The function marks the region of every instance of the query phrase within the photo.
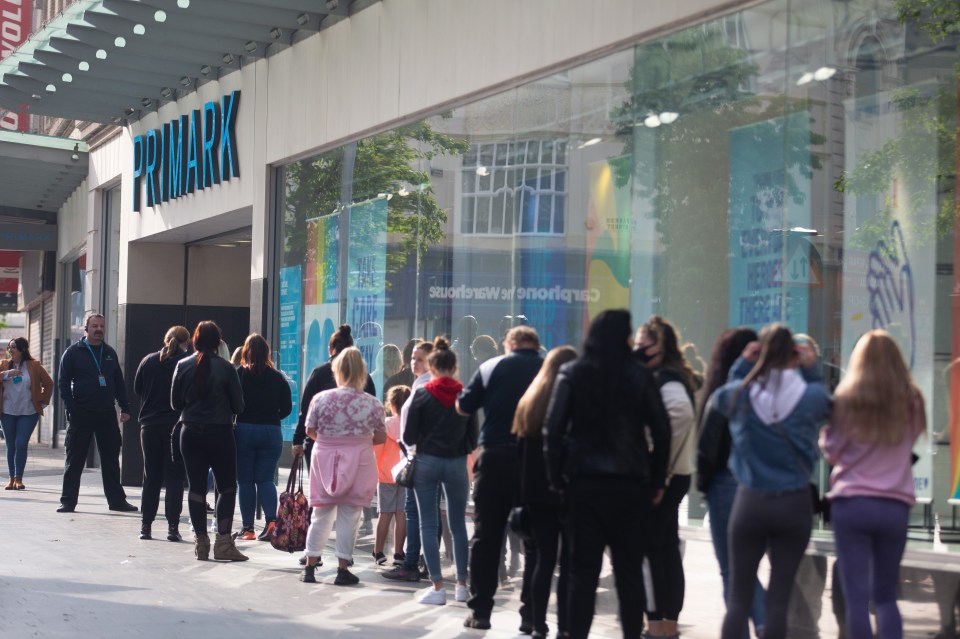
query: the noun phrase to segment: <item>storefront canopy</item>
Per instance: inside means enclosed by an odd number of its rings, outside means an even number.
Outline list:
[[[55,222],[57,210],[86,178],[88,171],[88,149],[85,141],[13,132],[0,131],[0,222]]]
[[[369,0],[78,0],[0,63],[0,108],[15,110],[26,106],[29,113],[112,124],[139,119],[143,114],[196,89],[198,84],[235,70],[249,60],[263,57],[279,46],[288,45],[306,33],[318,31],[375,1]]]

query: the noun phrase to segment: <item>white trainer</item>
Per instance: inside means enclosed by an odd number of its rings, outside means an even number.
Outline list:
[[[455,591],[455,601],[460,602],[466,602],[469,596],[469,591],[467,586],[457,584]]]
[[[433,605],[446,605],[446,590],[442,588],[438,590],[430,587],[418,593],[417,600],[420,604]]]

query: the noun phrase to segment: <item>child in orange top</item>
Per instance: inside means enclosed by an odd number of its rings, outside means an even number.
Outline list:
[[[399,385],[389,389],[385,403],[391,414],[386,420],[387,439],[385,443],[374,447],[379,472],[378,497],[378,506],[379,514],[373,556],[378,565],[386,564],[386,559],[383,550],[390,527],[391,520],[395,520],[394,545],[394,564],[404,561],[403,547],[406,536],[406,520],[404,508],[406,498],[405,489],[396,484],[392,476],[391,469],[400,461],[402,453],[398,442],[401,436],[400,409],[412,392],[409,386]]]

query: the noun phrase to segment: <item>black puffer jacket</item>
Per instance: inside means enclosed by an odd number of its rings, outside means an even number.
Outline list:
[[[612,476],[636,479],[658,489],[664,486],[671,439],[670,422],[652,374],[636,361],[625,362],[623,372],[615,377],[615,387],[610,387],[594,364],[581,359],[561,366],[552,394],[544,426],[544,451],[550,485],[558,488],[580,476]],[[645,430],[649,430],[652,447],[650,451]]]
[[[210,358],[210,371],[207,383],[207,395],[203,398],[197,397],[194,381],[198,358],[196,353],[179,361],[175,370],[171,390],[171,407],[181,411],[181,421],[188,424],[214,424],[225,425],[233,423],[234,416],[243,412],[244,406],[242,391],[237,372],[233,365],[211,352],[204,355]]]
[[[700,431],[697,449],[697,465],[696,486],[699,491],[706,494],[717,474],[727,471],[732,442],[728,420],[715,406],[715,395],[712,395],[703,410],[699,427]]]

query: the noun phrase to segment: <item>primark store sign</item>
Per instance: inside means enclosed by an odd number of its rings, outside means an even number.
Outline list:
[[[240,91],[235,91],[222,97],[219,102],[211,101],[187,115],[183,115],[141,135],[135,137],[133,143],[133,210],[139,212],[141,208],[141,194],[145,194],[145,206],[152,207],[240,176],[236,140],[236,120],[240,99]]]

